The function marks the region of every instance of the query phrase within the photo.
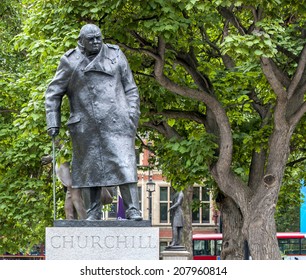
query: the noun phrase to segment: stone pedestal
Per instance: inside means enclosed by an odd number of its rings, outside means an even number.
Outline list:
[[[184,248],[186,247],[179,246],[177,247],[169,247],[164,250],[161,254],[162,256],[162,260],[189,260],[190,258],[190,253]]]
[[[129,221],[125,220],[109,221],[92,221],[65,220],[53,222],[55,227],[46,228],[46,259],[49,260],[159,260],[159,229],[151,227],[149,221]]]

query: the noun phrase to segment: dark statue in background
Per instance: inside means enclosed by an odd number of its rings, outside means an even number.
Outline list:
[[[65,188],[65,202],[64,206],[65,214],[67,220],[76,219],[86,219],[86,211],[84,205],[84,204],[81,193],[81,189],[72,188],[72,182],[70,170],[70,166],[69,162],[64,162],[63,164],[57,165],[56,166],[56,173],[57,177]]]
[[[61,103],[64,95],[68,96],[70,107],[70,117],[67,123],[71,136],[73,149],[73,156],[71,165],[72,187],[77,189],[81,188],[85,196],[89,198],[85,204],[87,215],[87,220],[101,220],[101,187],[108,187],[119,186],[127,218],[133,220],[142,220],[139,210],[139,204],[137,184],[137,171],[135,151],[135,137],[140,113],[139,104],[139,94],[129,66],[125,56],[118,46],[103,43],[101,31],[96,25],[86,24],[80,31],[77,47],[65,53],[62,57],[55,75],[48,87],[46,93],[46,113],[48,134],[55,137],[59,132],[61,120]]]
[[[172,206],[169,209],[169,210],[171,214],[172,236],[172,241],[168,247],[166,248],[177,247],[181,247],[181,243],[183,227],[184,226],[183,211],[182,206],[184,195],[182,191],[179,191],[174,194],[172,202]]]

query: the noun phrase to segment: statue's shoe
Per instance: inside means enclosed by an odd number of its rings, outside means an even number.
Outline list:
[[[126,219],[131,220],[139,221],[143,220],[143,219],[140,214],[139,210],[133,209],[129,210],[127,210],[126,213]]]

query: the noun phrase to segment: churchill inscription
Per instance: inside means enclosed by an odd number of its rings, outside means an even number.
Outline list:
[[[55,249],[66,248],[72,248],[70,249],[79,248],[83,249],[88,248],[101,249],[106,248],[110,249],[114,248],[119,249],[125,248],[124,249],[130,248],[131,249],[139,248],[143,249],[150,248],[156,248],[156,244],[152,244],[152,236],[129,236],[125,235],[123,236],[119,235],[113,236],[103,236],[103,237],[95,235],[91,236],[79,236],[67,235],[59,236],[61,235],[56,235],[51,237],[50,242],[51,240],[51,247]]]
[[[99,260],[104,259],[108,260],[141,259],[145,260],[158,259],[159,257],[159,232],[158,228],[133,228],[129,227],[125,228],[82,228],[78,227],[70,228],[46,228],[46,259],[69,260],[78,259]],[[133,254],[130,253],[132,249]]]

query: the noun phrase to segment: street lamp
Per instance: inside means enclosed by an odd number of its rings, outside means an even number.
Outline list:
[[[146,190],[149,194],[149,220],[152,221],[152,192],[156,191],[155,190],[155,183],[153,181],[151,176],[150,175],[150,168],[149,170],[149,179],[147,183],[146,184]]]

